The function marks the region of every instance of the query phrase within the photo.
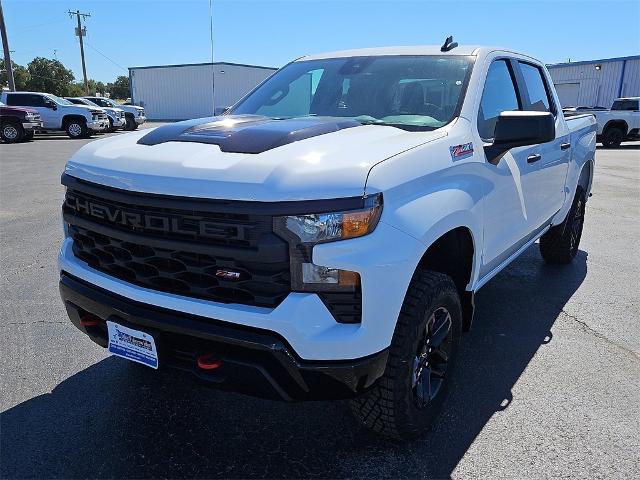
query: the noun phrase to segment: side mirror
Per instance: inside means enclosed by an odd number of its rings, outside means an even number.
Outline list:
[[[549,142],[555,139],[555,120],[553,115],[549,112],[525,111],[505,111],[500,114],[496,123],[493,143],[484,147],[485,152],[488,161],[492,164],[496,165],[505,153],[509,150],[516,147],[532,145]]]
[[[49,109],[57,110],[57,106],[54,102],[50,100],[46,100],[45,103],[46,108],[51,108]]]

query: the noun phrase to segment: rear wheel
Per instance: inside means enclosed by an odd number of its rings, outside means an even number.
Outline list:
[[[625,133],[621,128],[617,127],[609,127],[604,133],[602,139],[602,145],[606,148],[618,148],[621,144],[624,139]]]
[[[7,143],[18,143],[22,141],[25,135],[24,129],[20,123],[16,122],[6,122],[8,123],[3,123],[0,131],[0,135],[3,141]]]
[[[452,278],[440,273],[420,269],[415,273],[404,301],[390,348],[389,358],[385,373],[372,389],[360,397],[351,401],[351,408],[355,417],[370,429],[382,435],[398,439],[414,438],[428,430],[440,411],[447,397],[453,376],[461,329],[461,305],[458,292]]]
[[[68,136],[73,139],[84,138],[89,136],[89,131],[86,125],[86,121],[76,119],[72,119],[67,122],[65,128]]]
[[[584,190],[579,186],[576,193],[571,209],[562,223],[553,227],[541,237],[539,246],[541,254],[545,262],[552,264],[567,264],[571,262],[576,255],[578,250],[583,228],[585,210],[586,198]]]

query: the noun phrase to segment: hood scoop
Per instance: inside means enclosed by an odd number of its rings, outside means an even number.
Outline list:
[[[352,127],[361,126],[361,123],[354,120],[331,117],[308,117],[278,120],[256,115],[239,115],[204,118],[175,123],[160,127],[141,137],[137,143],[143,145],[156,145],[167,142],[191,142],[218,145],[221,151],[231,153],[258,154],[290,143]]]

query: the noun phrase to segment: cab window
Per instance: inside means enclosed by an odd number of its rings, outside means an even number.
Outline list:
[[[521,110],[521,105],[516,90],[513,73],[507,60],[501,59],[493,62],[489,68],[485,82],[482,98],[478,114],[478,132],[483,139],[493,139],[495,128],[500,113],[507,111],[514,111]]]
[[[550,112],[555,115],[556,111],[547,86],[542,70],[538,67],[528,63],[522,62],[518,62],[521,71],[529,101],[529,105],[528,110],[543,112]]]

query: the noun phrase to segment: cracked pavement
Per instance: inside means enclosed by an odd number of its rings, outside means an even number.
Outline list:
[[[463,338],[457,383],[442,417],[426,437],[404,445],[383,441],[356,427],[344,402],[283,404],[203,388],[187,377],[169,372],[160,374],[109,356],[72,327],[58,298],[56,256],[61,234],[59,209],[63,192],[59,179],[65,160],[86,141],[72,141],[63,136],[49,136],[21,145],[0,145],[0,222],[2,241],[2,285],[0,311],[0,478],[383,478],[554,477],[631,478],[640,476],[640,288],[640,143],[627,144],[618,150],[598,149],[593,198],[588,202],[581,250],[571,266],[545,267],[535,245],[478,293],[475,325]]]

